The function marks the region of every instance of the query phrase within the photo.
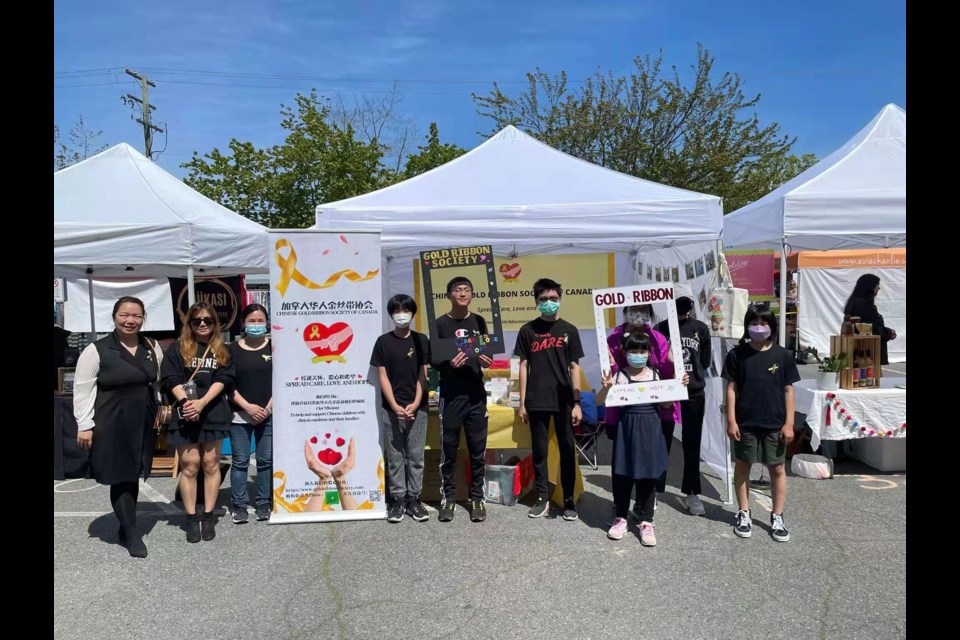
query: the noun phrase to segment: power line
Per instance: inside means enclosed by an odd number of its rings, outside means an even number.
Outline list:
[[[146,157],[152,159],[153,130],[161,133],[165,133],[164,129],[151,123],[151,112],[157,108],[149,102],[149,87],[156,87],[156,83],[148,79],[147,74],[139,74],[128,68],[124,70],[126,74],[140,82],[142,98],[138,98],[132,94],[128,94],[120,99],[126,104],[134,105],[139,104],[143,118],[136,118],[135,121],[142,125],[144,130],[145,152]]]

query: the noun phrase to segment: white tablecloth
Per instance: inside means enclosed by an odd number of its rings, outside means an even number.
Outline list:
[[[859,426],[876,431],[893,431],[894,435],[888,437],[906,437],[906,432],[899,427],[906,422],[906,389],[895,388],[899,385],[906,385],[906,378],[893,378],[883,377],[879,389],[869,388],[850,390],[839,389],[832,392],[816,389],[816,379],[802,380],[794,385],[796,410],[807,414],[807,423],[812,429],[811,446],[815,451],[820,445],[821,440],[841,440],[865,437],[872,437],[861,432]],[[829,409],[825,406],[827,393],[834,393],[842,406],[860,425],[853,429],[845,422],[838,409],[831,405]],[[831,412],[830,425],[826,425],[827,410]]]

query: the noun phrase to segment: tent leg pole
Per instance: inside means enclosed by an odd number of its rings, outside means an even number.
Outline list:
[[[787,251],[785,239],[783,239],[781,246],[780,275],[780,301],[779,334],[779,345],[786,348],[786,312],[787,308],[786,304],[787,288]]]
[[[91,328],[89,336],[89,342],[92,343],[96,341],[95,312],[95,307],[93,283],[92,275],[88,275],[88,292]]]
[[[195,296],[195,292],[194,269],[191,264],[187,269],[188,305],[191,306],[196,303]]]

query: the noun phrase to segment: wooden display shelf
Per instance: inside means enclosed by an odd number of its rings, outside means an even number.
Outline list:
[[[830,337],[830,349],[831,357],[836,357],[841,353],[845,353],[847,368],[840,371],[840,389],[860,389],[879,388],[881,376],[881,337],[873,335],[835,335]],[[854,373],[853,364],[855,351],[859,351],[865,354],[868,350],[874,363],[872,367],[872,378],[868,380],[868,385],[854,384]]]

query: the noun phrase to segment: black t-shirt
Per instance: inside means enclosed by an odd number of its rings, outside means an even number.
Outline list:
[[[450,364],[450,360],[456,353],[455,347],[450,346],[457,337],[479,336],[488,333],[485,319],[471,312],[465,319],[455,319],[446,314],[436,319],[432,338],[450,343],[441,350],[437,348],[432,349],[433,365],[440,372],[440,395],[443,400],[464,399],[474,403],[486,400],[483,376],[478,357],[469,357],[466,363],[460,368],[453,368]]]
[[[223,383],[225,391],[235,387],[235,370],[233,360],[229,360],[227,366],[220,366],[212,351],[207,354],[206,358],[202,358],[207,349],[205,344],[196,344],[195,355],[184,363],[180,351],[180,339],[168,345],[161,366],[162,386],[169,390],[188,381],[196,368],[197,373],[193,380],[197,384],[198,397],[202,398],[215,382]],[[215,430],[228,429],[233,420],[233,414],[226,397],[226,393],[222,393],[204,408],[200,416],[200,426],[206,430]],[[175,415],[168,428],[172,430],[181,428]]]
[[[679,321],[679,327],[685,370],[689,375],[688,396],[697,397],[704,395],[705,383],[704,371],[709,369],[711,362],[711,340],[709,328],[701,321],[691,318],[684,318]],[[660,331],[669,341],[670,337],[668,321],[662,321],[655,326],[655,330]]]
[[[227,346],[235,371],[235,388],[246,401],[265,408],[272,397],[272,353],[270,341],[265,341],[259,350],[252,351],[241,347],[237,341]],[[236,411],[240,408],[231,402]],[[228,397],[232,395],[232,390],[228,390]]]
[[[569,364],[577,362],[584,356],[577,327],[562,319],[551,322],[538,318],[520,327],[514,354],[526,362],[528,375],[525,398],[525,408],[529,411],[555,411],[573,407],[573,390],[569,373]]]
[[[401,338],[392,331],[378,337],[373,349],[370,364],[376,367],[384,367],[393,392],[394,398],[398,405],[405,407],[415,400],[419,373],[430,361],[430,352],[427,337],[423,334],[411,331],[409,336]],[[428,391],[424,388],[420,408],[426,407],[428,401]],[[383,407],[389,411],[390,407],[385,395],[381,394]]]
[[[784,348],[775,344],[765,351],[758,351],[748,344],[741,344],[728,353],[723,367],[722,378],[736,384],[737,395],[735,413],[738,426],[744,428],[775,430],[781,429],[786,421],[785,387],[800,380],[794,356]]]

